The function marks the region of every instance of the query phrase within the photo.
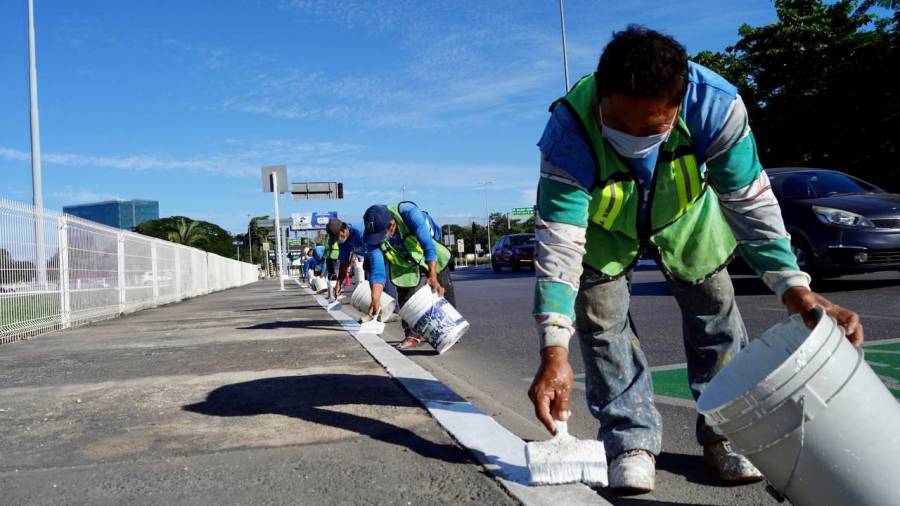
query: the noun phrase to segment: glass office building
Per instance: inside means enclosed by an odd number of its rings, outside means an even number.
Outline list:
[[[159,201],[139,200],[130,200],[128,201],[110,201],[69,206],[63,208],[64,213],[125,230],[132,230],[138,225],[147,221],[159,219]]]

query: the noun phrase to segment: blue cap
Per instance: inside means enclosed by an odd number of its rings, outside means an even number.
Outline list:
[[[365,243],[371,246],[377,245],[385,240],[388,226],[393,216],[389,209],[383,205],[373,205],[366,210],[363,216],[364,228],[364,239]]]

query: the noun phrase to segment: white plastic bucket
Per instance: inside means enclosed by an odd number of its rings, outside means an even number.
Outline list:
[[[311,284],[313,291],[317,293],[326,291],[328,288],[328,283],[325,278],[316,276],[312,278]]]
[[[469,324],[455,308],[445,299],[433,293],[430,285],[425,285],[416,291],[414,295],[400,308],[400,317],[408,324],[415,334],[422,336],[440,354],[450,349],[465,333],[469,329]]]
[[[363,281],[358,283],[354,291],[351,295],[351,305],[362,313],[367,313],[371,304],[371,289],[368,282]],[[396,305],[395,299],[385,292],[381,293],[381,314],[377,320],[384,322],[388,320],[394,312]]]
[[[798,314],[786,319],[755,340],[714,377],[698,400],[697,408],[708,422],[761,470],[773,487],[797,506],[814,505],[900,505],[900,475],[896,459],[900,452],[900,405],[864,360],[863,353],[848,342],[841,328],[819,308],[819,322],[811,332]]]

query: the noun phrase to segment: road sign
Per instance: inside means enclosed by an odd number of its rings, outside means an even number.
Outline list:
[[[320,200],[343,199],[343,183],[339,182],[302,182],[300,183],[292,183],[291,188],[292,200]]]
[[[324,230],[329,222],[333,218],[337,218],[338,215],[336,211],[329,211],[325,212],[301,213],[292,213],[292,230]]]
[[[455,235],[451,233],[450,233],[443,235],[443,241],[445,246],[451,246],[455,241]]]
[[[510,214],[514,217],[531,217],[534,213],[534,207],[522,207],[520,208],[512,208]]]
[[[480,243],[476,243],[475,246],[475,253],[478,254],[482,252],[482,246]]]
[[[457,245],[457,250],[460,254],[464,253],[465,249],[465,244],[463,239],[458,239],[456,243]]]
[[[255,221],[258,228],[275,228],[274,220],[270,219],[260,219]],[[292,219],[281,219],[280,222],[282,228],[292,226]]]
[[[239,240],[234,240],[233,243],[233,245],[238,246],[243,245],[243,241]]]
[[[300,245],[302,244],[300,239],[288,239],[288,248],[289,252],[291,252],[300,251],[302,246]]]
[[[267,252],[270,250],[270,244],[267,240],[266,242],[263,242],[262,249]]]
[[[266,166],[261,168],[262,186],[264,192],[273,192],[272,185],[272,176],[274,173],[277,177],[277,189],[279,193],[284,193],[288,191],[287,170],[285,165],[277,165],[273,166]]]

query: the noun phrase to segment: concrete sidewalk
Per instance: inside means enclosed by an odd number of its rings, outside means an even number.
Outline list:
[[[287,292],[278,292],[273,282],[262,282],[84,327],[49,334],[27,341],[0,346],[0,504],[515,504],[514,500],[460,447],[435,422],[313,299],[291,284]]]

